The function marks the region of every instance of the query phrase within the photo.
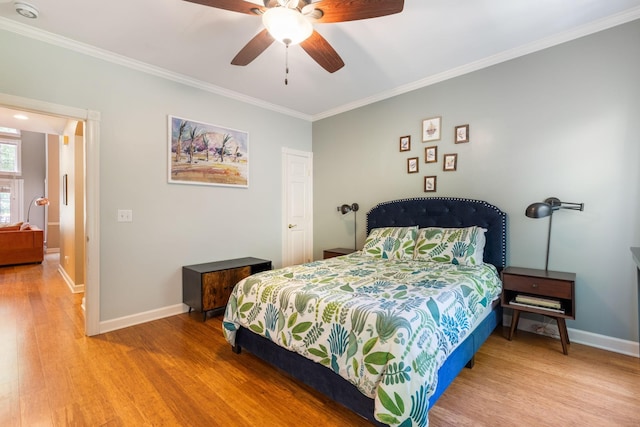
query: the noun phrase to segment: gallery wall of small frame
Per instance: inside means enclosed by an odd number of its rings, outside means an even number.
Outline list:
[[[408,134],[407,136],[401,136],[399,142],[399,146],[400,152],[409,151],[411,150],[411,138]]]
[[[424,148],[424,153],[425,173],[434,173],[430,170],[439,162],[438,151],[438,145],[433,145],[440,141],[440,145],[448,143],[446,134],[443,139],[443,124],[442,116],[433,116],[422,121],[422,142],[430,144]],[[452,140],[453,144],[470,143],[470,125],[466,124],[453,126]],[[442,154],[442,172],[454,172],[458,170],[458,153],[447,152]],[[423,179],[423,192],[437,192],[437,175],[425,175]],[[414,174],[419,173],[419,168],[420,158],[413,156],[406,159],[406,168],[408,174]],[[411,152],[411,135],[399,136],[399,152]]]
[[[469,126],[467,123],[466,125],[462,125],[458,126],[455,127],[455,142],[456,144],[469,142]]]
[[[431,146],[425,148],[425,163],[436,163],[437,161],[437,146]]]
[[[443,171],[456,171],[457,169],[457,154],[445,154],[443,157]]]

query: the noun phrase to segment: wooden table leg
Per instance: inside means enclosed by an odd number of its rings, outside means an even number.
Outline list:
[[[556,318],[559,332],[563,350],[564,355],[568,355],[568,347],[569,341],[568,334],[566,326],[566,323],[564,318]]]
[[[515,329],[516,331],[517,327],[519,321],[520,311],[514,309],[513,312],[512,317],[510,330],[508,338],[511,342]]]

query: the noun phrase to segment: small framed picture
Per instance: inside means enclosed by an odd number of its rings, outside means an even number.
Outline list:
[[[424,179],[424,192],[436,192],[436,187],[437,177],[435,176],[425,176]]]
[[[407,172],[410,173],[418,173],[419,171],[419,158],[417,157],[407,158]]]
[[[456,171],[457,167],[457,154],[445,154],[443,157],[443,171]]]
[[[455,143],[464,143],[469,142],[469,126],[467,123],[466,125],[462,125],[458,126],[455,127]]]
[[[410,151],[411,147],[411,137],[407,135],[408,136],[401,136],[399,140],[399,151],[402,152],[406,151]]]
[[[433,163],[437,162],[437,146],[431,146],[425,148],[425,163]]]
[[[422,133],[422,141],[425,142],[432,141],[436,141],[441,139],[441,117],[434,117],[423,120]]]

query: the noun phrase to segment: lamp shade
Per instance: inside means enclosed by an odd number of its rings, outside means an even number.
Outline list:
[[[343,215],[348,213],[352,211],[357,212],[359,209],[359,205],[356,203],[354,203],[351,205],[344,204],[339,207],[338,206],[338,211],[340,211]]]
[[[549,216],[552,214],[553,210],[552,206],[550,204],[541,202],[537,202],[530,205],[526,208],[525,215],[531,218],[541,218]]]
[[[37,206],[42,206],[49,205],[49,201],[48,198],[44,197],[39,197],[41,198],[37,198],[34,203]]]
[[[310,21],[297,10],[284,7],[274,7],[268,9],[262,16],[263,24],[274,39],[286,45],[295,45],[307,39],[313,33],[313,27]]]

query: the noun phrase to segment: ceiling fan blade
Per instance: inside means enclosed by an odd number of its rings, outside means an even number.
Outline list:
[[[244,66],[250,63],[272,44],[275,40],[268,32],[266,29],[264,29],[259,33],[241,49],[239,53],[235,56],[231,62],[232,65]]]
[[[186,1],[215,8],[231,11],[248,14],[255,15],[265,11],[266,9],[260,5],[242,0],[184,0]]]
[[[314,30],[311,36],[299,44],[317,63],[330,73],[332,73],[340,69],[345,65],[342,59],[329,43],[316,31]]]
[[[329,23],[350,21],[366,19],[385,16],[399,13],[403,10],[404,4],[404,0],[322,0],[308,6],[322,11],[323,15],[314,21],[320,23]]]

